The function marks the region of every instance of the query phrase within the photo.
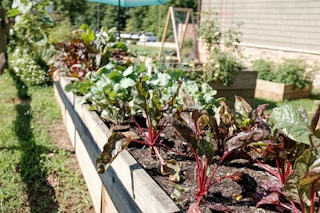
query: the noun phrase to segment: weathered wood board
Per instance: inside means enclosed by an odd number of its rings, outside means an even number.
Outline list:
[[[309,97],[311,93],[311,89],[310,86],[306,87],[302,89],[296,88],[291,84],[286,84],[267,81],[258,79],[257,81],[255,93],[255,98],[258,98],[271,101],[279,101],[297,99],[302,98]]]
[[[81,98],[65,92],[64,89],[65,85],[70,82],[67,78],[61,76],[54,84],[56,98],[61,108],[62,116],[70,138],[75,149],[76,155],[91,196],[93,203],[96,212],[122,212],[126,213],[135,212],[179,212],[180,210],[170,198],[156,183],[126,150],[122,152],[112,164],[105,174],[98,175],[96,170],[95,163],[96,158],[101,152],[111,133],[107,126],[102,122],[96,113],[88,110],[89,106],[80,104]]]
[[[256,85],[257,76],[257,72],[253,71],[241,71],[241,72],[234,76],[233,83],[230,87],[226,86],[219,82],[214,82],[216,81],[209,82],[210,86],[214,89],[218,91],[217,92],[216,98],[225,97],[226,99],[226,103],[228,106],[233,108],[234,106],[235,99],[234,98],[235,95],[240,96],[245,99],[248,104],[253,105],[254,101],[254,97]]]

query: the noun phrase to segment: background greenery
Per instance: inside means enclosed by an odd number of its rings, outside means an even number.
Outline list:
[[[103,26],[108,28],[115,27],[118,20],[117,6],[88,2],[81,0],[52,0],[54,8],[54,14],[57,19],[58,17],[70,21],[71,25],[74,29],[78,28],[82,23],[88,24],[93,29],[98,30]],[[155,6],[136,7],[126,8],[120,8],[120,30],[125,31],[136,32],[147,31],[154,32],[157,36],[162,35],[162,33],[169,6],[179,7],[192,8],[194,12],[197,12],[197,0],[170,0],[167,4]],[[12,4],[16,0],[3,0],[2,4],[5,8],[10,9]],[[185,15],[177,12],[176,17],[177,21],[185,19]],[[33,1],[34,2],[41,2],[41,0]],[[21,0],[22,2],[27,0]]]

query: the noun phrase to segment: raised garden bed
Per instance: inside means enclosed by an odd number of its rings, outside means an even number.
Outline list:
[[[69,78],[61,76],[54,84],[56,98],[61,108],[63,119],[73,146],[84,177],[93,201],[94,207],[96,212],[182,212],[194,201],[194,166],[192,161],[188,160],[183,163],[183,173],[185,185],[182,187],[191,188],[178,200],[179,206],[167,195],[172,192],[175,183],[168,180],[167,177],[159,175],[159,162],[153,163],[150,168],[150,162],[154,162],[154,158],[150,154],[148,149],[134,149],[130,151],[124,150],[112,164],[110,168],[103,174],[98,175],[96,165],[96,158],[101,152],[111,133],[110,130],[100,118],[97,113],[93,111],[89,111],[89,105],[85,104],[81,104],[82,98],[64,90],[65,85],[71,82]],[[239,171],[239,164],[246,178],[242,184],[240,185],[231,181],[224,181],[212,188],[206,199],[210,202],[223,204],[231,207],[231,209],[238,211],[255,212],[260,209],[255,207],[255,203],[247,195],[239,201],[235,201],[232,197],[243,191],[242,187],[255,189],[260,182],[269,179],[270,175],[266,172],[256,168],[252,168],[246,167],[247,163],[228,163],[220,167],[218,174],[221,176]],[[207,208],[203,208],[201,212],[212,212]],[[262,210],[270,213],[275,211],[269,210]],[[132,131],[124,134],[133,135]],[[162,151],[163,155],[171,153]],[[172,132],[165,132],[165,134],[172,134]]]
[[[70,92],[64,92],[65,85],[69,83],[71,79],[61,76],[54,83],[55,95],[61,109],[64,122],[73,146],[84,177],[93,201],[95,212],[180,212],[179,208],[126,150],[123,151],[112,164],[112,166],[103,174],[98,174],[96,168],[96,158],[101,152],[105,143],[107,142],[110,134],[110,129],[104,124],[96,113],[88,110],[89,106],[85,104],[80,104],[82,100],[81,97],[76,96]],[[129,131],[125,134],[132,134]]]
[[[271,101],[279,101],[297,99],[302,98],[309,97],[311,93],[311,87],[309,86],[301,89],[297,88],[295,88],[293,84],[289,84],[279,83],[263,80],[257,79],[256,87],[255,92],[255,98],[258,98]]]
[[[226,99],[226,103],[229,107],[233,107],[235,100],[234,95],[240,96],[246,100],[248,104],[253,105],[255,96],[256,84],[257,76],[257,72],[255,71],[244,70],[235,75],[231,86],[226,86],[219,82],[209,82],[213,89],[217,90],[217,94],[216,97],[225,97]]]
[[[160,161],[155,161],[155,157],[147,148],[131,146],[120,154],[105,173],[98,175],[95,164],[97,158],[100,154],[111,133],[113,126],[109,129],[95,111],[89,111],[89,105],[81,104],[82,98],[64,91],[65,85],[69,83],[70,79],[61,76],[55,83],[55,91],[68,131],[91,195],[96,212],[185,212],[193,206],[196,199],[197,187],[195,187],[195,161],[188,155],[179,155],[186,151],[186,145],[174,133],[172,126],[180,128],[181,124],[173,123],[167,127],[160,137],[159,150],[164,160],[176,159],[180,165],[178,170],[180,179],[178,184],[183,193],[175,192],[175,183],[168,179],[168,175],[160,173]],[[212,184],[199,204],[200,210],[195,212],[212,212],[212,209],[218,209],[222,212],[258,212],[257,200],[263,192],[260,186],[272,179],[272,175],[257,165],[251,157],[238,159],[236,155],[229,155],[221,165],[219,158],[213,160],[210,164],[210,171],[214,171],[214,187]],[[259,207],[263,207],[263,212],[277,212],[276,208],[272,205],[263,206],[272,200],[261,199]],[[125,132],[126,136],[134,137],[136,129],[128,128],[133,132]],[[168,150],[170,145],[175,148],[174,152]],[[237,136],[242,138],[243,134]],[[229,141],[234,144],[234,140]],[[169,194],[174,200],[170,199]]]

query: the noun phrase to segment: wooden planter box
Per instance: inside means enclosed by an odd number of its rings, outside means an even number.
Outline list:
[[[229,88],[229,86],[225,86],[220,82],[214,82],[216,81],[209,82],[210,86],[214,89],[218,91],[216,96],[217,98],[221,97],[225,97],[226,99],[226,104],[233,109],[235,100],[234,95],[240,96],[243,98],[252,106],[254,102],[255,92],[256,87],[257,73],[256,71],[251,71],[245,70],[238,73],[238,74],[234,76],[233,83]]]
[[[291,84],[287,84],[279,83],[272,82],[258,79],[257,81],[255,93],[255,98],[258,98],[271,101],[279,101],[296,99],[300,98],[309,97],[311,93],[311,87],[309,86],[302,89],[296,88]]]
[[[71,81],[67,78],[59,75],[59,79],[54,82],[55,95],[61,109],[64,122],[73,146],[90,194],[96,212],[105,212],[109,213],[118,212],[128,213],[133,212],[179,212],[180,210],[170,198],[157,184],[128,152],[125,150],[118,156],[106,173],[99,175],[96,170],[96,158],[101,152],[105,143],[108,141],[108,136],[111,134],[107,126],[103,123],[95,112],[88,110],[89,106],[80,104],[82,98],[75,95],[69,92],[65,92],[63,87]]]

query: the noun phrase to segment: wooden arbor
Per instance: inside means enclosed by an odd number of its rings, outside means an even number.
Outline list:
[[[180,8],[170,7],[167,15],[165,27],[163,33],[160,50],[159,51],[158,58],[159,60],[162,54],[165,41],[168,30],[169,23],[171,18],[174,36],[175,46],[176,49],[178,62],[181,62],[181,51],[187,30],[188,24],[191,20],[191,24],[193,25],[193,30],[195,25],[194,18],[193,10],[189,8]],[[184,25],[184,29],[182,31],[182,36],[178,36],[175,17],[174,12],[182,12],[186,13],[186,17]],[[196,40],[194,35],[193,37],[193,43],[195,47]],[[194,50],[196,49],[194,46]]]

